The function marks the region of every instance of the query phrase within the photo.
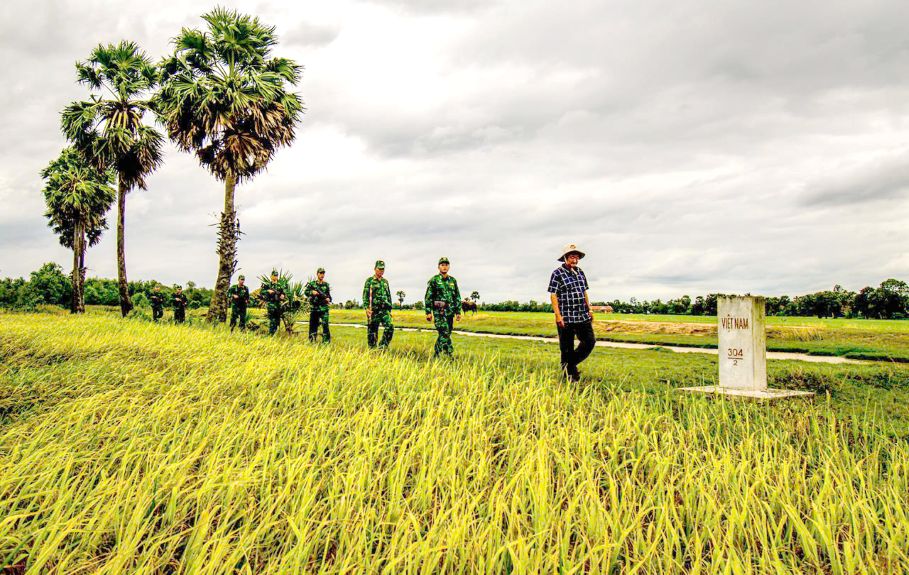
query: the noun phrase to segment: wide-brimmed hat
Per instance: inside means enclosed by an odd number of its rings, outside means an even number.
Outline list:
[[[585,257],[585,253],[579,249],[577,245],[573,243],[569,243],[564,246],[562,250],[562,254],[558,259],[558,261],[563,262],[565,261],[565,256],[573,252],[579,254],[579,259]]]

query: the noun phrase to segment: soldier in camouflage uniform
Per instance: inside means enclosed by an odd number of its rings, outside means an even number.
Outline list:
[[[394,328],[391,315],[392,304],[391,293],[388,281],[383,277],[385,266],[384,262],[380,260],[375,263],[374,275],[367,278],[364,286],[363,301],[367,316],[367,332],[368,344],[370,348],[376,347],[377,343],[379,326],[383,325],[383,335],[378,347],[387,348],[391,341],[394,333]]]
[[[231,303],[231,310],[230,329],[233,331],[239,319],[240,331],[245,331],[246,327],[247,311],[250,298],[250,293],[249,289],[245,284],[245,276],[241,274],[238,278],[238,283],[230,287],[228,291],[228,296]]]
[[[177,323],[184,323],[187,304],[188,302],[187,297],[182,292],[182,286],[176,284],[174,287],[175,292],[172,297],[172,304],[174,315],[174,321]]]
[[[325,273],[325,269],[320,267],[317,271],[317,279],[309,281],[305,286],[304,290],[310,304],[309,333],[309,341],[316,342],[318,329],[321,324],[323,335],[322,343],[329,343],[331,338],[329,326],[329,306],[332,301],[330,291],[330,287],[328,283],[324,281]]]
[[[434,356],[444,354],[451,356],[453,352],[451,337],[454,320],[460,320],[462,310],[461,297],[456,279],[448,275],[450,263],[447,257],[442,257],[439,261],[438,268],[440,273],[434,276],[429,280],[424,299],[424,307],[427,321],[434,321],[438,334],[434,350]]]
[[[164,312],[163,309],[165,301],[164,293],[163,295],[160,290],[160,285],[155,285],[149,298],[153,313],[153,321],[156,322],[163,317]]]
[[[261,297],[266,303],[266,307],[269,324],[269,335],[274,335],[280,323],[283,313],[283,308],[287,299],[286,292],[286,287],[283,283],[279,281],[279,275],[276,270],[272,270],[270,277],[270,281],[263,282],[260,291]]]

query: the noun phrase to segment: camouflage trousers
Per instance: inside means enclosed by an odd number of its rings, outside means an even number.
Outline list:
[[[246,330],[247,309],[244,305],[243,307],[232,305],[231,309],[230,328],[232,332],[238,322],[241,330]]]
[[[453,329],[454,319],[455,315],[453,313],[437,312],[433,311],[434,324],[438,334],[434,349],[434,355],[437,356],[443,354],[451,356],[454,350],[451,337],[451,333]]]
[[[310,342],[315,342],[317,339],[318,329],[320,325],[322,328],[322,343],[329,343],[331,338],[329,323],[329,310],[324,310],[312,309],[310,313],[308,334]]]
[[[283,313],[280,306],[267,305],[267,313],[269,325],[269,335],[274,335],[280,325]]]
[[[153,315],[153,319],[156,323],[159,319],[163,318],[164,313],[163,308],[162,306],[157,306],[152,308]]]
[[[381,341],[378,345],[383,348],[388,347],[392,339],[394,332],[394,328],[390,310],[376,310],[368,321],[367,328],[367,341],[370,348],[376,347],[378,338],[378,332],[380,325],[383,326],[383,333]]]

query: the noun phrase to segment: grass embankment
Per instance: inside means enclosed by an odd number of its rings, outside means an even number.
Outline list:
[[[889,320],[863,320],[769,317],[767,323],[767,350],[798,352],[819,355],[831,355],[859,359],[909,362],[909,321]],[[612,314],[595,314],[594,330],[598,339],[608,341],[715,348],[717,344],[716,318],[692,316],[651,316]],[[552,314],[523,312],[481,312],[476,314],[465,314],[455,329],[497,334],[555,336],[555,330]],[[413,310],[395,310],[394,315],[396,326],[431,328],[422,312]],[[363,310],[331,310],[333,321],[362,323],[365,319]]]
[[[362,331],[340,329],[331,347],[306,345],[298,338],[270,338],[187,326],[157,325],[102,316],[72,317],[2,315],[0,324],[0,561],[26,564],[33,573],[255,573],[580,572],[893,573],[909,571],[909,370],[900,366],[810,366],[793,362],[772,362],[772,379],[832,392],[816,400],[764,405],[711,399],[674,392],[673,387],[715,381],[716,359],[652,351],[597,350],[585,367],[585,381],[572,386],[553,379],[556,353],[552,345],[523,342],[478,342],[456,337],[457,360],[428,361],[431,334],[398,334],[389,353],[366,352]]]

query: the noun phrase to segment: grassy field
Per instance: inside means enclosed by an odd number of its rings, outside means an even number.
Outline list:
[[[767,321],[768,350],[800,352],[818,355],[832,355],[860,359],[909,362],[909,321],[891,320],[865,320],[771,317]],[[602,340],[715,348],[717,344],[716,318],[699,316],[596,314],[594,326],[597,338]],[[476,314],[466,314],[456,328],[461,330],[503,334],[555,336],[554,320],[552,314],[525,312],[481,312]],[[422,312],[413,310],[394,311],[395,324],[406,327],[430,327]],[[332,320],[338,322],[364,322],[364,310],[332,310]]]
[[[97,314],[81,317],[6,314],[0,318],[0,564],[26,565],[32,573],[715,573],[901,573],[909,570],[909,366],[882,364],[836,366],[774,360],[769,367],[773,384],[821,391],[819,398],[771,405],[719,400],[679,393],[675,387],[715,382],[716,358],[657,351],[595,350],[580,384],[567,384],[555,378],[556,350],[551,344],[455,338],[455,360],[431,361],[432,334],[399,333],[388,352],[366,352],[363,330],[338,327],[331,346],[308,345],[299,336],[271,338],[197,326],[156,325]]]

